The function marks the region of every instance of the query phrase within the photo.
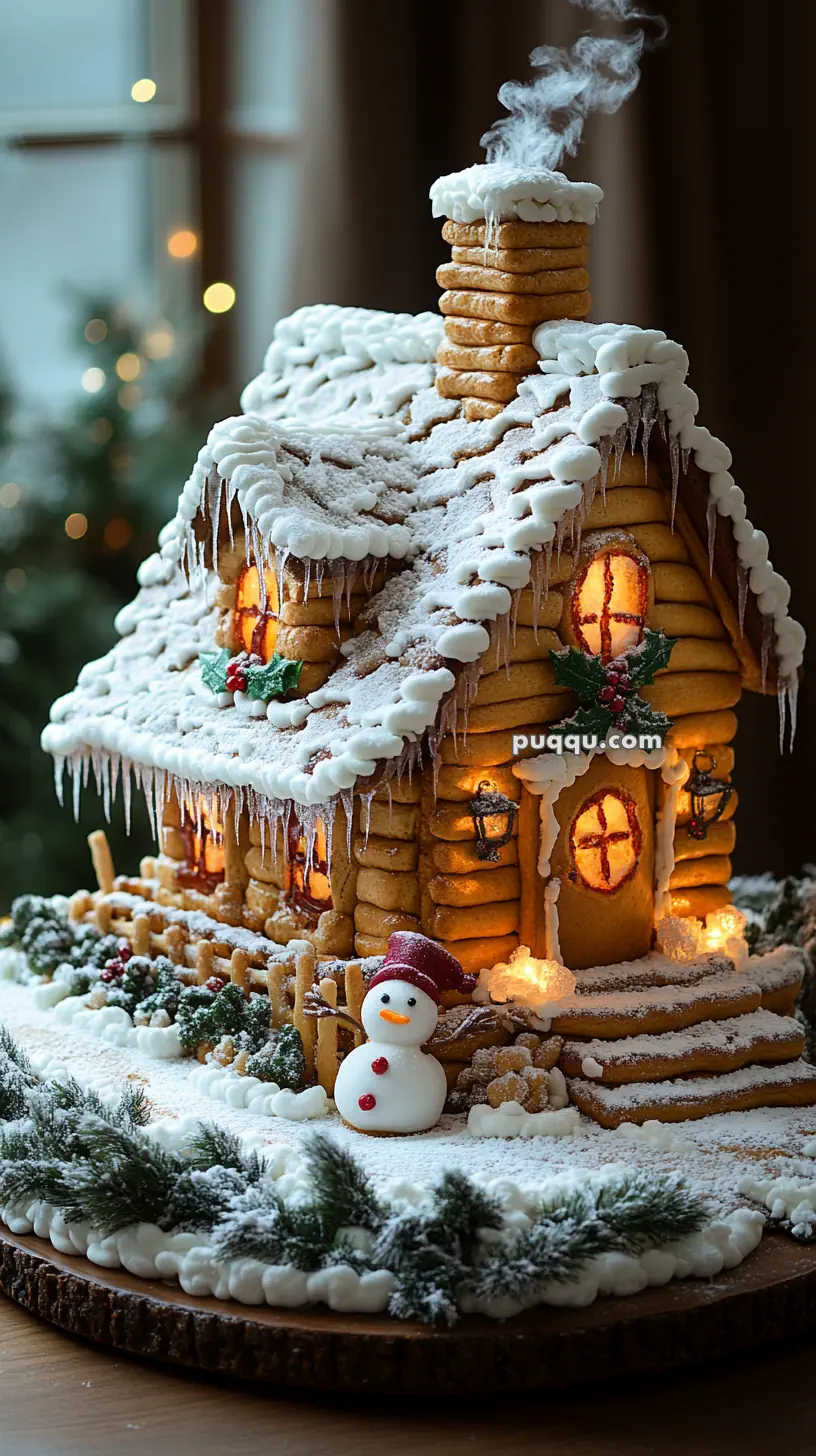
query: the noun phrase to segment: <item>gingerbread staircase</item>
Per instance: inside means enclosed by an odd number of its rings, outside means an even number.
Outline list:
[[[554,1020],[551,1029],[566,1038],[559,1064],[567,1077],[571,1102],[606,1128],[628,1122],[685,1121],[719,1112],[777,1105],[802,1105],[816,1102],[816,1069],[803,1060],[805,1034],[793,1013],[806,968],[802,950],[784,947],[749,960],[745,973],[736,972],[730,959],[715,954],[691,965],[679,966],[656,953],[632,964],[579,971],[576,992]]]

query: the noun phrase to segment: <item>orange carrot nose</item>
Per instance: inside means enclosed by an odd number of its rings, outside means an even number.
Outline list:
[[[411,1019],[409,1016],[403,1015],[388,1009],[384,1009],[379,1012],[381,1018],[393,1024],[409,1024]]]

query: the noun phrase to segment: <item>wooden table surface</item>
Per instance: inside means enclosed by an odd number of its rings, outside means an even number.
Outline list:
[[[0,1451],[3,1456],[142,1456],[240,1456],[270,1452],[277,1456],[426,1456],[468,1456],[483,1451],[508,1456],[529,1452],[577,1456],[707,1456],[739,1452],[741,1456],[772,1456],[816,1450],[816,1337],[748,1358],[678,1376],[549,1396],[495,1399],[478,1406],[474,1402],[402,1400],[321,1399],[223,1384],[118,1356],[64,1335],[0,1296]]]

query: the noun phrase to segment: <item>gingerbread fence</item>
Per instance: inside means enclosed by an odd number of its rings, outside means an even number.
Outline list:
[[[318,990],[325,1001],[359,1021],[365,987],[361,961],[320,960],[313,945],[301,940],[290,952],[259,935],[220,923],[203,915],[160,905],[150,897],[152,861],[142,860],[140,879],[115,878],[105,834],[98,830],[88,838],[100,888],[95,893],[80,889],[70,900],[69,913],[71,920],[94,925],[102,932],[126,940],[135,954],[152,958],[164,955],[178,967],[187,985],[202,985],[214,975],[234,983],[248,996],[253,992],[269,995],[274,1029],[292,1023],[300,1033],[309,1074],[331,1095],[336,1077],[341,1035],[356,1045],[363,1039],[359,1033],[352,1033],[333,1016],[314,1017],[305,1010],[308,993]]]

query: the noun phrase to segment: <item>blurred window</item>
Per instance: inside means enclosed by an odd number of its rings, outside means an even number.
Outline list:
[[[77,319],[77,292],[175,318],[205,316],[215,337],[203,360],[214,381],[237,387],[258,370],[276,318],[290,307],[289,274],[293,253],[304,10],[301,0],[23,0],[0,0],[0,181],[5,225],[0,230],[0,372],[26,407],[60,407],[78,394],[83,367],[71,330]],[[218,281],[235,288],[235,306],[221,314],[203,314],[202,290]]]

